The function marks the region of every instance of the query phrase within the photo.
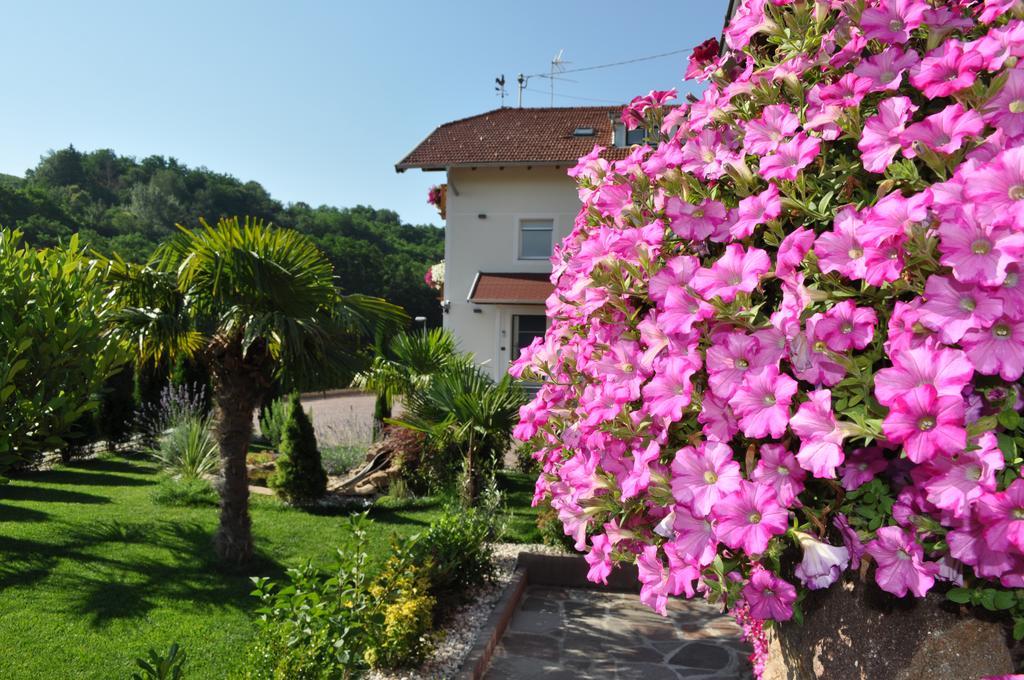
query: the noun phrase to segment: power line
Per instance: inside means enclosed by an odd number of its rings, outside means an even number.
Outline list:
[[[693,48],[688,48],[668,52],[616,62],[572,69],[566,69],[559,72],[560,74],[573,73],[596,70],[651,60],[680,54],[692,51]],[[537,73],[526,77],[542,77],[546,78],[551,77],[549,73]]]
[[[623,102],[611,100],[565,95],[555,92],[554,97],[593,102],[620,105],[625,105]],[[549,94],[549,93],[534,89],[524,87],[523,90],[527,92],[542,94]]]

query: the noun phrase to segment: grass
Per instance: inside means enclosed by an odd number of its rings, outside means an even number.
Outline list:
[[[0,657],[0,678],[128,678],[136,658],[152,647],[162,651],[179,641],[188,655],[187,678],[227,678],[236,670],[253,632],[250,574],[280,577],[286,568],[309,561],[328,567],[345,536],[344,512],[312,514],[284,506],[270,497],[252,498],[253,529],[258,555],[247,575],[220,572],[213,559],[211,539],[218,520],[215,506],[184,507],[157,505],[152,498],[161,478],[153,463],[129,458],[110,456],[20,477],[0,489],[0,638],[12,642]],[[386,556],[392,535],[419,532],[442,512],[440,499],[418,499],[403,506],[373,507],[366,550],[378,561]],[[508,474],[501,478],[510,503],[527,507],[533,484],[525,475]],[[507,540],[536,540],[527,509],[517,509]]]

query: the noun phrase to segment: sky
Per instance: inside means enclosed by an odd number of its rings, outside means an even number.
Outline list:
[[[505,74],[508,105],[516,105],[516,74],[548,73],[552,57],[561,50],[568,70],[686,49],[720,33],[727,0],[657,0],[630,10],[628,3],[600,0],[412,1],[291,0],[284,2],[218,0],[161,2],[0,0],[0,63],[4,64],[4,100],[0,110],[0,172],[22,176],[47,150],[73,145],[80,150],[109,149],[139,158],[155,154],[261,183],[278,201],[345,207],[359,204],[396,210],[405,222],[441,224],[436,211],[425,203],[428,186],[443,181],[441,173],[395,172],[394,165],[439,124],[499,107],[493,79]],[[652,89],[691,88],[682,82],[686,53],[622,66],[566,75],[556,83],[555,106],[619,104]],[[524,93],[523,106],[550,106],[549,80],[533,77]]]

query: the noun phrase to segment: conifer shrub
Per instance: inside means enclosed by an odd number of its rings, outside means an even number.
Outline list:
[[[276,461],[276,471],[267,482],[284,499],[295,504],[304,504],[314,502],[323,496],[326,491],[327,475],[323,468],[311,420],[302,407],[298,393],[292,393],[288,403],[288,414],[282,435],[279,455]]]

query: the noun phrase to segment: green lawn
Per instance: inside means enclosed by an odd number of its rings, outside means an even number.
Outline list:
[[[112,456],[23,476],[0,488],[0,638],[8,642],[0,658],[0,679],[40,678],[129,678],[136,658],[153,646],[164,651],[174,640],[181,643],[189,657],[187,678],[222,679],[236,671],[253,631],[250,614],[255,604],[247,575],[221,573],[213,561],[211,539],[217,517],[216,507],[180,508],[155,505],[150,498],[159,476],[153,464],[135,459]],[[308,560],[327,566],[347,533],[343,513],[315,515],[282,506],[275,499],[253,498],[253,527],[258,555],[250,574],[279,577],[285,569]],[[415,534],[441,513],[441,501],[420,499],[407,509],[372,510],[367,551],[383,558],[393,534]],[[515,509],[507,539],[533,542],[538,539],[528,505],[533,483],[524,475],[506,474],[500,479]]]

